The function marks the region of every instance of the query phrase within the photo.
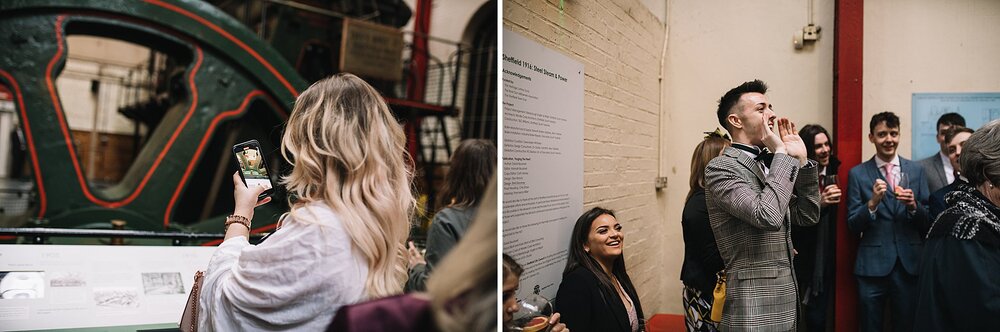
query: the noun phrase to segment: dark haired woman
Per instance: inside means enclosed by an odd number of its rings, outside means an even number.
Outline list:
[[[556,298],[556,310],[562,314],[561,319],[572,331],[633,332],[644,330],[643,316],[638,296],[626,272],[623,255],[624,237],[621,226],[612,211],[596,207],[583,214],[576,222],[571,237],[567,264]]]
[[[724,268],[724,263],[719,252],[709,219],[705,195],[705,168],[710,161],[721,154],[724,149],[730,145],[729,139],[721,135],[718,128],[697,145],[692,157],[689,184],[690,189],[684,207],[681,221],[685,248],[684,257],[680,278],[683,284],[683,298],[685,310],[685,322],[688,331],[718,331],[718,324],[709,320],[713,302],[713,292],[717,279],[716,274]]]
[[[405,290],[424,290],[426,281],[434,267],[451,248],[455,246],[469,227],[478,209],[480,198],[492,178],[496,163],[497,150],[491,141],[482,139],[468,139],[461,142],[452,157],[451,162],[440,197],[439,206],[447,206],[436,214],[428,232],[427,238],[426,259],[410,242],[409,249],[409,274]]]

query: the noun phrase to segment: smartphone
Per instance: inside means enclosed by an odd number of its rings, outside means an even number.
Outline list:
[[[233,145],[233,152],[239,167],[239,172],[244,184],[248,187],[260,185],[267,189],[258,196],[258,201],[273,194],[274,190],[274,186],[269,175],[269,171],[259,143],[256,139]]]

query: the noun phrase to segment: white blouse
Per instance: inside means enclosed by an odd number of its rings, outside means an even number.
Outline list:
[[[206,331],[308,330],[312,331],[325,330],[340,307],[365,300],[364,286],[368,271],[366,261],[354,247],[340,220],[328,206],[322,203],[311,203],[286,218],[281,228],[259,245],[250,245],[246,237],[241,236],[228,239],[219,245],[208,266],[200,295],[199,328]]]

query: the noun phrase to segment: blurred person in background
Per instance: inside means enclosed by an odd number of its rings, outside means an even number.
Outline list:
[[[495,178],[491,178],[474,221],[462,240],[455,246],[453,251],[444,257],[436,272],[427,281],[427,291],[395,296],[344,307],[337,314],[326,331],[365,332],[422,332],[497,331],[497,225],[497,199]]]
[[[427,238],[426,257],[413,244],[409,242],[409,275],[406,287],[407,291],[424,290],[427,279],[436,265],[459,241],[469,227],[479,207],[479,199],[493,175],[497,160],[497,150],[491,141],[482,139],[466,139],[457,147],[451,161],[440,196],[439,206],[446,206],[436,214],[429,228]]]

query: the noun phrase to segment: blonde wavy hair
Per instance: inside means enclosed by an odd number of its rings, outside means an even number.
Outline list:
[[[411,164],[405,146],[406,139],[403,131],[379,93],[363,80],[352,74],[340,73],[316,82],[298,97],[283,134],[281,149],[282,156],[293,166],[291,173],[280,180],[289,192],[290,215],[311,202],[324,202],[340,217],[353,244],[366,259],[369,271],[365,285],[365,293],[368,298],[377,298],[400,293],[406,277],[404,243],[408,236],[410,218],[415,202],[411,185],[412,175]]]

